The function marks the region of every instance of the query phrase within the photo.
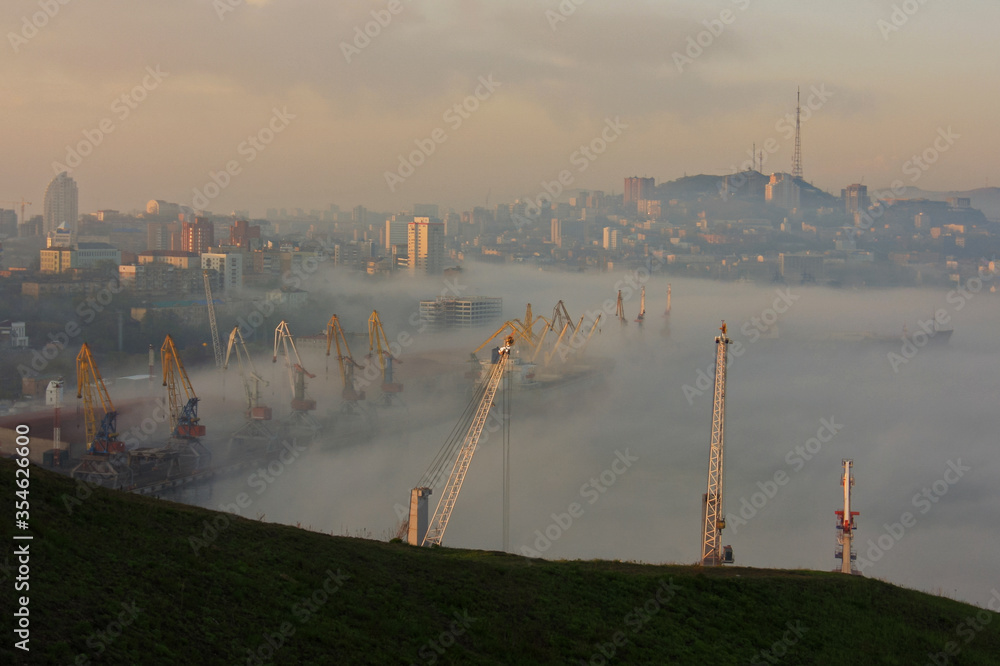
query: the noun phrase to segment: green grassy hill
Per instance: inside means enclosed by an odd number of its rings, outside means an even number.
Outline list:
[[[32,467],[30,491],[30,591],[14,592],[17,570],[14,516],[14,464],[0,460],[0,488],[5,506],[0,574],[5,623],[0,663],[89,664],[263,664],[732,664],[775,663],[996,664],[1000,658],[1000,615],[953,601],[858,577],[819,572],[639,565],[616,562],[549,562],[493,552],[414,548],[401,544],[337,537],[99,489],[88,496],[72,480]],[[18,595],[30,596],[30,654],[17,649],[11,623]],[[947,656],[948,643],[959,655]]]

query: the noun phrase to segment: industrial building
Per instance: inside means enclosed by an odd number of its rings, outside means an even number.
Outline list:
[[[455,298],[439,297],[434,300],[419,301],[419,312],[421,321],[427,323],[432,330],[444,330],[454,328],[472,328],[496,322],[502,318],[502,297],[493,297],[478,296],[465,298]]]

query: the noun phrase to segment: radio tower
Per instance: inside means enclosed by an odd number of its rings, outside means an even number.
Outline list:
[[[705,566],[717,566],[721,564],[733,562],[733,554],[731,546],[721,546],[721,533],[725,526],[723,506],[723,470],[726,376],[728,346],[731,342],[727,335],[727,328],[724,321],[720,329],[721,335],[715,337],[716,349],[716,360],[712,426],[707,491],[703,498],[703,524],[700,563]]]
[[[834,556],[842,560],[841,573],[857,573],[854,564],[856,557],[852,547],[853,532],[856,528],[854,517],[860,514],[856,511],[851,511],[851,489],[854,484],[854,478],[851,472],[853,461],[845,458],[843,462],[844,469],[841,484],[844,489],[844,501],[843,510],[834,511],[837,516],[838,542],[839,547]]]
[[[802,179],[803,175],[801,150],[800,131],[800,89],[797,87],[797,98],[794,151],[792,161],[792,174],[793,178]]]

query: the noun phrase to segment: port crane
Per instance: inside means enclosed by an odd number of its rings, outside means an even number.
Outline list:
[[[77,398],[83,400],[87,449],[80,462],[72,471],[73,478],[114,488],[131,485],[131,472],[124,458],[126,447],[118,438],[116,423],[117,413],[109,395],[96,362],[86,341],[76,358],[77,374]],[[98,403],[103,413],[98,422]]]
[[[843,488],[843,509],[834,512],[837,516],[838,548],[835,552],[835,557],[841,560],[841,572],[851,574],[859,573],[854,565],[856,554],[853,550],[853,533],[857,527],[855,519],[861,513],[851,510],[851,489],[854,484],[854,477],[852,473],[853,460],[843,458],[843,473],[841,479],[841,484]]]
[[[616,311],[616,316],[620,322],[622,326],[627,325],[628,321],[624,311],[624,303],[621,289],[620,291],[619,289],[617,294]]]
[[[161,359],[163,371],[163,386],[167,387],[170,421],[171,437],[179,439],[194,439],[205,435],[207,428],[199,423],[198,410],[199,397],[197,397],[171,335],[168,333],[161,348]],[[182,390],[184,403],[181,396]]]
[[[238,325],[233,328],[229,337],[224,361],[222,366],[223,370],[227,370],[231,359],[235,355],[242,380],[246,402],[245,423],[231,435],[230,444],[231,448],[238,447],[246,448],[246,444],[252,446],[263,441],[266,449],[270,449],[277,439],[268,424],[272,417],[272,409],[261,402],[261,387],[269,384],[259,374],[247,349]]]
[[[441,544],[464,481],[493,403],[494,398],[504,376],[514,339],[514,335],[508,335],[502,346],[495,349],[495,357],[491,372],[485,382],[481,383],[473,400],[453,432],[416,488],[411,491],[411,501],[408,539],[411,544],[428,546]],[[435,481],[453,455],[457,446],[458,453],[430,524],[426,523],[427,500]],[[464,436],[458,439],[458,434],[463,432]],[[427,524],[426,533],[422,528]]]
[[[373,310],[368,322],[369,338],[369,359],[377,357],[382,377],[382,404],[389,405],[392,401],[392,396],[397,395],[403,390],[403,385],[393,381],[393,363],[398,361],[391,353],[389,343],[377,311]]]
[[[359,411],[358,401],[366,399],[365,390],[358,390],[354,377],[354,369],[364,369],[364,367],[356,362],[352,356],[346,334],[340,324],[338,316],[334,313],[326,326],[327,356],[330,356],[332,346],[336,345],[338,365],[343,386],[342,395],[344,401],[344,410],[351,413]]]
[[[724,320],[720,329],[721,334],[715,337],[716,351],[716,359],[712,421],[707,490],[703,498],[703,523],[700,563],[705,566],[714,566],[733,562],[733,554],[731,546],[721,546],[721,533],[725,526],[725,516],[723,508],[723,489],[726,379],[728,346],[732,342],[727,335],[727,327]]]
[[[305,397],[306,377],[314,379],[315,375],[307,371],[303,366],[292,335],[286,322],[282,320],[275,329],[272,363],[277,362],[279,350],[283,351],[286,365],[288,369],[290,386],[292,391],[291,410],[288,420],[289,426],[302,426],[313,432],[319,431],[320,427],[317,421],[309,412],[316,409],[316,401]]]
[[[641,326],[643,322],[645,315],[645,286],[641,287],[640,309],[639,313],[635,321]]]

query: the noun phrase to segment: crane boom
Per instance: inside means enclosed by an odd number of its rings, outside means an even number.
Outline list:
[[[422,545],[441,545],[443,537],[487,419],[497,390],[503,377],[511,348],[514,343],[514,337],[508,334],[504,346],[499,348],[499,356],[488,379],[484,394],[462,444],[448,480],[423,540]]]
[[[271,419],[271,409],[262,405],[260,399],[260,391],[261,385],[267,386],[268,382],[259,375],[247,350],[238,324],[234,328],[229,337],[224,361],[222,366],[223,370],[227,369],[231,357],[235,352],[247,402],[247,414],[250,419],[267,420]]]
[[[624,310],[624,303],[621,289],[620,291],[619,289],[617,294],[616,311],[616,317],[620,320],[621,325],[625,326],[628,322]]]
[[[116,423],[117,413],[108,393],[97,365],[91,353],[89,346],[85,341],[76,359],[77,367],[77,398],[84,400],[85,429],[87,446],[87,452],[91,454],[106,454],[124,451],[124,444],[117,440]],[[96,404],[99,400],[104,413],[98,425],[96,414]]]
[[[164,377],[163,384],[168,390],[171,434],[175,437],[188,439],[205,435],[205,426],[199,425],[198,408],[199,399],[192,386],[171,335],[167,334],[161,349],[161,359]],[[183,390],[185,403],[181,404],[181,390]]]
[[[702,565],[713,566],[732,561],[732,550],[727,546],[724,554],[721,544],[721,532],[725,525],[723,506],[723,464],[725,425],[725,401],[728,346],[732,342],[727,336],[727,328],[724,321],[720,329],[721,335],[715,337],[716,349],[716,361],[711,438],[707,490],[703,500],[703,535],[700,560]]]
[[[215,356],[216,368],[221,369],[223,366],[223,354],[221,346],[217,323],[214,305],[214,301],[211,289],[211,282],[208,270],[204,270],[203,275],[205,292],[210,324],[213,347]]]
[[[384,398],[388,402],[390,394],[402,392],[403,388],[402,384],[393,382],[393,363],[398,360],[391,353],[389,343],[377,311],[374,309],[368,321],[369,335],[369,358],[375,356],[378,360],[382,376],[382,390]]]
[[[329,321],[326,328],[327,351],[325,355],[330,356],[331,345],[336,344],[337,358],[343,385],[342,398],[350,403],[365,399],[365,392],[356,390],[354,379],[354,368],[361,369],[365,368],[353,360],[346,334],[340,324],[338,316],[334,314]]]
[[[313,374],[308,372],[303,366],[292,335],[286,321],[282,320],[275,330],[274,345],[272,363],[277,361],[279,349],[283,349],[289,373],[289,378],[293,397],[291,403],[292,411],[304,411],[316,409],[316,401],[305,398],[305,377],[314,378]]]

